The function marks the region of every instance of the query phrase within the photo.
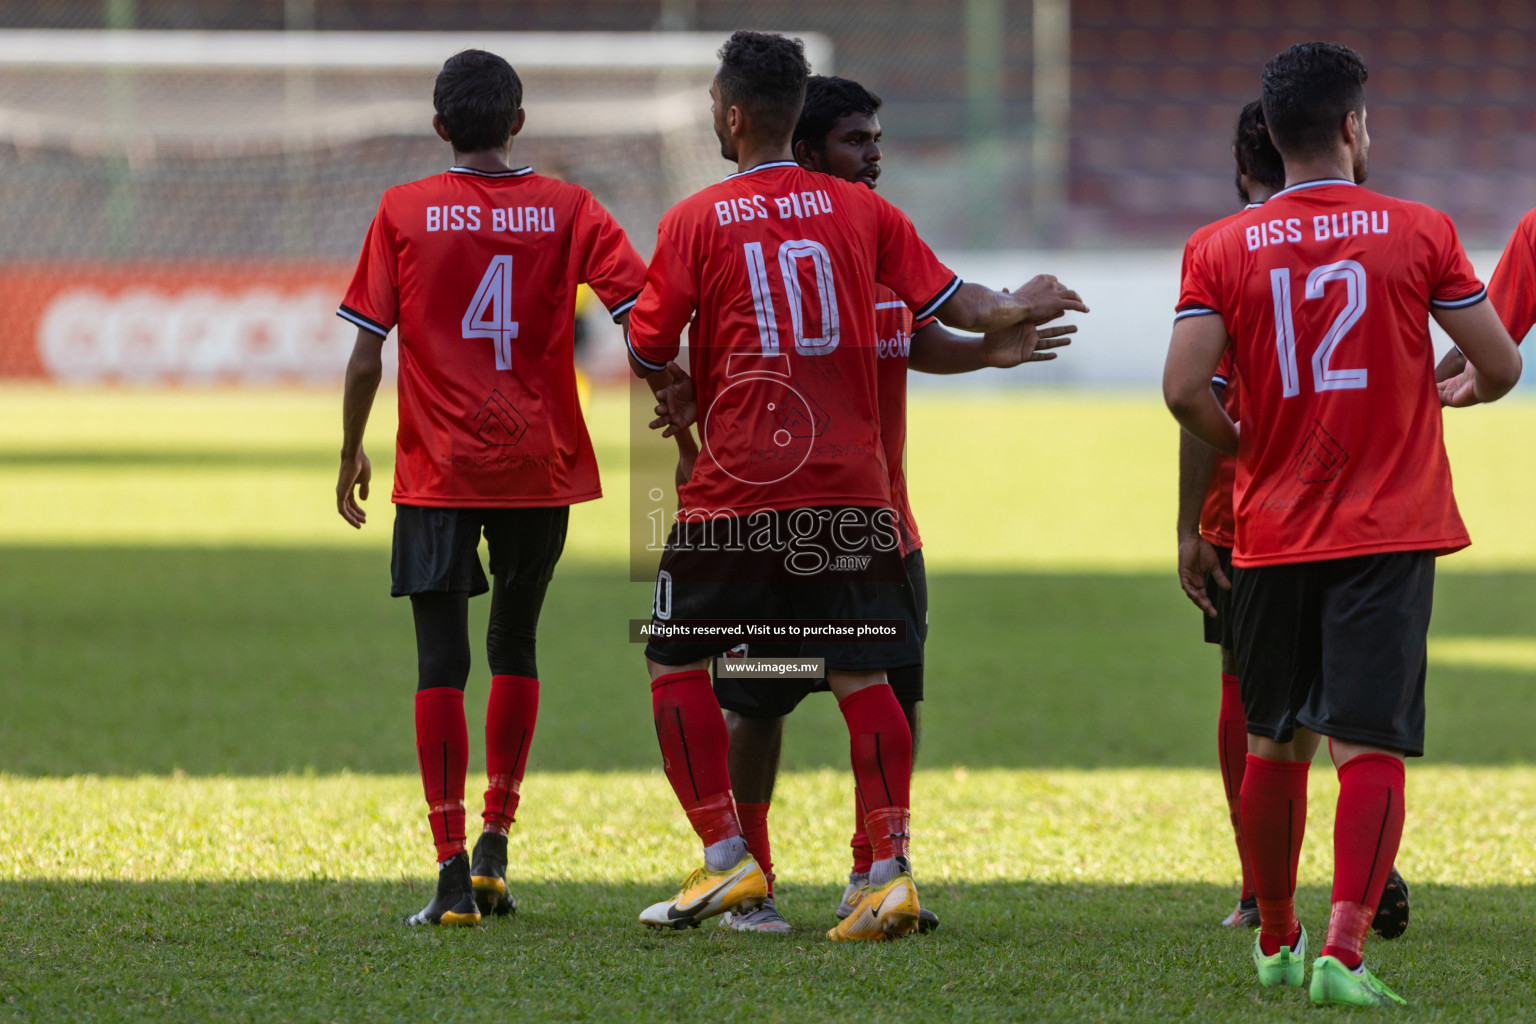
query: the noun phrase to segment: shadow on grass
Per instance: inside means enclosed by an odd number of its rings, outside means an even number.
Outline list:
[[[305,448],[259,448],[152,450],[130,449],[73,450],[61,451],[46,449],[0,451],[0,469],[11,468],[107,468],[305,469],[324,468],[333,470],[336,457],[331,452]]]
[[[388,598],[388,557],[383,551],[33,548],[5,547],[0,556],[0,771],[43,775],[321,771],[413,772],[412,705],[415,677],[414,636],[407,602]],[[1211,762],[1219,688],[1216,652],[1201,642],[1198,617],[1170,575],[934,574],[921,764],[1018,767],[1206,766]],[[658,764],[641,647],[627,643],[627,621],[648,612],[650,587],[625,582],[623,568],[565,563],[551,586],[540,633],[541,712],[530,765],[535,770],[652,768]],[[1430,762],[1478,764],[1536,762],[1536,742],[1526,722],[1533,673],[1435,668],[1431,674]],[[1440,576],[1435,630],[1450,634],[1536,636],[1536,573]],[[819,695],[805,701],[787,730],[783,764],[791,769],[846,765],[846,731],[833,701]],[[476,641],[469,702],[471,735],[479,730],[487,684],[482,645]],[[482,636],[488,599],[472,601],[472,633]]]
[[[122,883],[0,882],[0,1014],[35,1020],[706,1020],[1307,1020],[1311,1011],[1301,991],[1257,989],[1247,955],[1252,934],[1218,927],[1234,893],[1209,885],[1067,886],[1023,883],[923,885],[924,900],[944,921],[939,932],[894,943],[834,945],[822,938],[839,891],[834,887],[782,886],[781,906],[798,928],[788,937],[737,934],[708,923],[694,933],[649,933],[633,920],[641,906],[670,894],[660,886],[569,883],[513,883],[523,909],[474,929],[409,929],[400,920],[430,895],[425,878],[395,883],[336,882]],[[1466,889],[1416,886],[1413,924],[1403,939],[1368,944],[1369,962],[1413,1002],[1413,1020],[1514,1020],[1536,1012],[1531,950],[1536,946],[1536,888]],[[1298,905],[1319,942],[1329,894],[1307,888]]]

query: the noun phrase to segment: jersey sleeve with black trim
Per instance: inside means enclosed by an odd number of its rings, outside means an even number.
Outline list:
[[[1487,289],[1479,279],[1463,247],[1450,216],[1444,212],[1427,207],[1419,207],[1428,222],[1426,232],[1430,234],[1429,244],[1439,255],[1438,273],[1434,281],[1429,306],[1440,309],[1454,309],[1467,308],[1487,299]]]
[[[875,203],[879,233],[879,250],[876,280],[890,289],[906,304],[916,322],[927,322],[962,285],[962,280],[940,261],[917,233],[909,218],[897,207],[872,192],[867,194]]]
[[[338,312],[342,318],[381,337],[386,337],[397,321],[399,274],[397,240],[389,223],[383,200],[368,230],[355,272]]]
[[[609,212],[587,193],[576,209],[577,248],[581,255],[580,280],[590,286],[613,318],[617,320],[630,311],[638,298],[644,282],[645,264],[622,228]]]
[[[670,210],[659,227],[656,247],[645,272],[644,284],[632,308],[627,339],[629,350],[639,364],[649,370],[660,370],[679,354],[681,337],[698,308],[699,298],[694,273],[678,249],[669,221],[677,221]]]

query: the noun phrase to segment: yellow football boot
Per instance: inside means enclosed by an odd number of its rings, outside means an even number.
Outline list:
[[[639,916],[640,922],[654,929],[679,929],[697,926],[704,919],[729,911],[743,912],[757,909],[768,896],[767,879],[755,860],[748,853],[733,867],[725,871],[710,871],[706,866],[694,871],[685,881],[676,896],[669,900],[650,905]]]
[[[901,937],[918,929],[921,910],[914,881],[909,872],[903,872],[890,882],[880,887],[864,886],[847,897],[850,913],[826,934],[831,941],[876,940]]]

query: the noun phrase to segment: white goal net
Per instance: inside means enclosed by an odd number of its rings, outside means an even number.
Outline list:
[[[2,31],[0,35],[0,260],[0,297],[10,314],[0,325],[0,376],[46,378],[81,383],[335,383],[355,333],[332,315],[382,191],[447,168],[451,153],[431,130],[433,80],[448,55],[471,46],[505,55],[523,79],[528,120],[513,159],[590,188],[648,253],[662,211],[727,172],[710,129],[707,89],[724,36],[713,33],[351,33]],[[584,320],[598,331],[585,356],[599,365],[613,354],[595,316]],[[814,35],[804,37],[816,71],[830,70],[830,44]]]

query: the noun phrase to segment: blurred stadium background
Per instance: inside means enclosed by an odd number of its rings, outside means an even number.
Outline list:
[[[349,329],[329,317],[381,191],[442,168],[447,155],[429,128],[431,77],[447,52],[474,43],[502,50],[524,74],[530,119],[519,158],[594,189],[648,254],[660,212],[721,173],[703,95],[719,40],[741,24],[802,34],[818,67],[861,80],[884,97],[887,172],[881,187],[963,274],[1004,286],[1047,268],[1077,286],[1095,307],[1091,341],[1043,372],[975,377],[966,383],[1145,385],[1157,379],[1179,247],[1193,228],[1234,209],[1228,142],[1237,107],[1256,96],[1262,61],[1294,40],[1329,37],[1358,47],[1371,67],[1372,186],[1449,210],[1484,274],[1536,190],[1525,170],[1536,156],[1536,6],[1514,0],[1362,0],[1345,6],[1308,0],[908,0],[868,5],[844,0],[567,0],[511,4],[353,0],[13,0],[0,6],[0,293],[10,314],[0,328],[0,376],[95,381],[333,384],[350,345]],[[618,341],[595,314],[583,359],[598,377],[624,372]]]
[[[1276,1021],[1306,1010],[1252,994],[1242,936],[1214,926],[1230,908],[1237,872],[1212,746],[1218,665],[1171,573],[1176,430],[1154,389],[1168,338],[1181,244],[1192,229],[1236,208],[1227,140],[1269,54],[1301,39],[1334,38],[1359,47],[1372,69],[1373,186],[1450,210],[1484,275],[1536,191],[1536,3],[1503,0],[517,0],[0,0],[0,1020],[587,1020],[672,1019],[967,1019]],[[911,401],[910,479],[935,594],[918,792],[923,900],[945,917],[939,943],[831,952],[817,940],[772,948],[733,934],[638,936],[632,912],[675,882],[691,840],[659,773],[639,656],[623,626],[646,609],[651,587],[626,582],[633,409],[624,388],[594,386],[586,408],[609,499],[578,506],[541,632],[542,703],[513,871],[520,915],[467,936],[422,935],[397,923],[431,891],[408,709],[416,674],[408,609],[387,595],[394,401],[381,395],[368,432],[376,479],[366,530],[347,530],[332,505],[341,372],[355,332],[333,314],[382,191],[447,166],[430,124],[432,77],[448,53],[471,44],[502,51],[524,75],[529,121],[518,158],[592,188],[648,254],[663,209],[726,172],[706,121],[715,48],[739,26],[802,34],[818,68],[859,79],[885,98],[885,193],[963,275],[1001,286],[1050,270],[1080,289],[1094,310],[1057,363],[948,381]],[[1431,642],[1430,735],[1400,866],[1415,886],[1415,931],[1371,955],[1431,1019],[1504,1021],[1532,1015],[1536,786],[1529,706],[1536,646],[1536,403],[1508,402],[1445,417],[1458,497],[1476,545],[1444,563]],[[845,864],[846,731],[832,701],[807,701],[788,732],[774,829],[782,905],[802,930],[822,923]],[[1309,922],[1326,913],[1332,773],[1318,763],[1301,882]],[[596,381],[623,376],[622,347],[594,308],[580,359]],[[484,680],[477,641],[468,728],[479,733]],[[898,983],[875,983],[880,963],[899,965]]]

